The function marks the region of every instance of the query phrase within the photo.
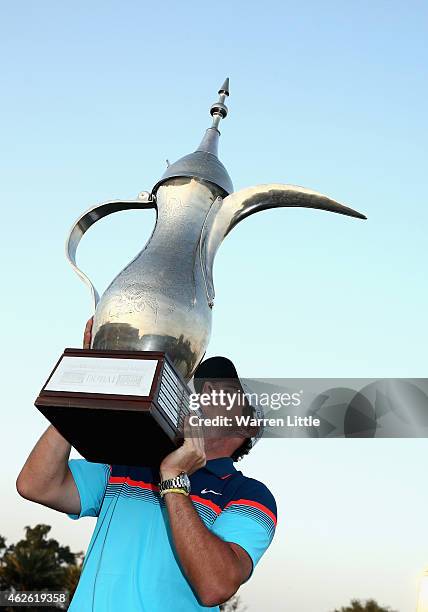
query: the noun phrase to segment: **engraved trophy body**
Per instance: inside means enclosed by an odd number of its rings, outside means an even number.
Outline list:
[[[136,200],[107,202],[89,209],[74,224],[66,244],[67,257],[77,273],[91,289],[95,308],[91,350],[67,349],[37,398],[36,405],[86,459],[108,463],[157,465],[181,440],[184,419],[188,411],[188,382],[204,355],[209,342],[214,298],[213,265],[216,252],[224,238],[242,220],[253,213],[275,207],[297,207],[321,209],[359,218],[363,215],[325,196],[305,188],[280,184],[259,185],[233,193],[233,185],[225,168],[218,158],[219,122],[228,114],[224,102],[229,93],[228,78],[219,91],[219,100],[211,106],[212,125],[207,130],[197,150],[169,166],[161,179],[150,192],[142,192]],[[83,234],[99,219],[122,210],[156,208],[157,216],[153,232],[145,247],[115,278],[100,299],[92,283],[76,265],[76,251]]]
[[[154,231],[147,245],[125,269],[115,278],[101,298],[96,308],[93,331],[93,348],[144,351],[156,350],[169,353],[177,369],[188,381],[204,354],[209,340],[211,328],[211,310],[207,295],[206,274],[199,244],[206,217],[215,200],[222,192],[218,187],[205,181],[184,177],[170,179],[158,188],[156,194],[157,219]]]

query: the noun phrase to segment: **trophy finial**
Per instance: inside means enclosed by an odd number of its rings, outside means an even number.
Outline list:
[[[218,157],[218,143],[220,134],[221,134],[218,128],[221,119],[225,119],[228,113],[228,108],[224,103],[227,96],[229,96],[229,78],[226,79],[218,92],[219,98],[217,102],[213,103],[210,109],[210,113],[212,117],[212,123],[211,127],[207,129],[201,142],[197,150],[212,154]]]
[[[230,94],[229,89],[230,82],[229,77],[227,77],[224,82],[222,86],[218,92],[219,94],[223,93],[227,96],[231,95]]]
[[[227,195],[233,192],[233,185],[225,167],[218,158],[218,144],[220,133],[218,128],[220,121],[226,117],[228,113],[228,108],[224,103],[229,94],[229,78],[226,78],[220,89],[218,90],[219,98],[210,108],[210,113],[212,117],[212,125],[206,130],[201,142],[194,152],[181,158],[169,166],[158,183],[154,187],[152,191],[154,194],[158,187],[167,180],[174,177],[180,177],[199,178],[213,183],[222,189]]]
[[[225,102],[225,98],[229,96],[229,78],[226,78],[223,84],[218,92],[219,96],[219,100],[210,107],[210,113],[213,118],[213,122],[211,128],[217,129],[221,119],[225,119],[228,113],[228,109],[224,102]]]

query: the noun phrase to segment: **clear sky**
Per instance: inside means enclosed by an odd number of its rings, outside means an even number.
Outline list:
[[[14,542],[25,525],[43,521],[53,525],[54,536],[78,549],[85,548],[93,523],[88,519],[78,523],[20,500],[14,490],[15,476],[46,422],[31,404],[64,346],[78,346],[90,308],[89,294],[66,264],[62,246],[72,221],[86,208],[109,198],[132,198],[142,190],[150,190],[165,169],[165,159],[174,160],[194,149],[210,121],[208,110],[224,77],[231,76],[230,114],[222,126],[220,154],[237,189],[257,183],[281,182],[313,187],[369,215],[366,222],[311,210],[276,210],[253,216],[241,224],[222,245],[215,263],[216,302],[209,353],[232,356],[243,376],[254,377],[342,377],[426,377],[428,290],[426,280],[428,206],[426,201],[427,65],[428,6],[423,1],[297,2],[141,2],[133,1],[3,2],[0,32],[2,63],[0,191],[2,206],[2,355],[1,534]],[[426,440],[263,440],[241,469],[265,482],[278,497],[279,525],[273,546],[241,593],[250,611],[327,612],[354,597],[373,597],[403,612],[415,611],[417,575],[428,564]],[[118,271],[142,248],[155,220],[153,213],[127,212],[104,220],[83,239],[80,262],[101,291]]]

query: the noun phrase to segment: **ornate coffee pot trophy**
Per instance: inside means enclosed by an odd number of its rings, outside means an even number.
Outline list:
[[[235,226],[251,214],[271,208],[298,207],[319,209],[364,219],[364,215],[312,190],[291,185],[269,184],[250,187],[234,193],[230,177],[218,157],[219,123],[229,113],[224,101],[229,94],[229,78],[219,90],[219,100],[210,107],[212,122],[196,151],[171,164],[150,192],[142,192],[135,201],[108,201],[89,209],[74,224],[66,243],[66,254],[74,269],[91,290],[95,309],[91,350],[67,349],[37,398],[36,405],[69,441],[89,460],[125,464],[157,464],[181,439],[183,422],[187,409],[189,392],[186,385],[206,351],[211,331],[211,315],[214,302],[213,263],[220,244]],[[115,278],[100,298],[90,280],[76,265],[76,250],[83,235],[96,221],[113,213],[131,209],[156,209],[157,217],[153,233],[144,248]]]

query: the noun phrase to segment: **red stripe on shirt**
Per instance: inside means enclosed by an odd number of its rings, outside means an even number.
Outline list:
[[[159,491],[159,487],[151,483],[147,483],[143,481],[139,481],[133,480],[128,477],[119,477],[111,476],[108,483],[119,484],[126,483],[134,487],[155,491]]]
[[[275,527],[277,523],[277,519],[274,513],[270,509],[256,501],[244,499],[235,500],[230,502],[226,505],[225,509],[232,505],[244,505],[256,508],[264,513],[271,518],[275,525]]]
[[[221,508],[216,504],[210,500],[202,498],[196,495],[190,495],[191,499],[196,502],[204,505],[207,506],[213,510],[216,514],[220,514],[221,512]]]

